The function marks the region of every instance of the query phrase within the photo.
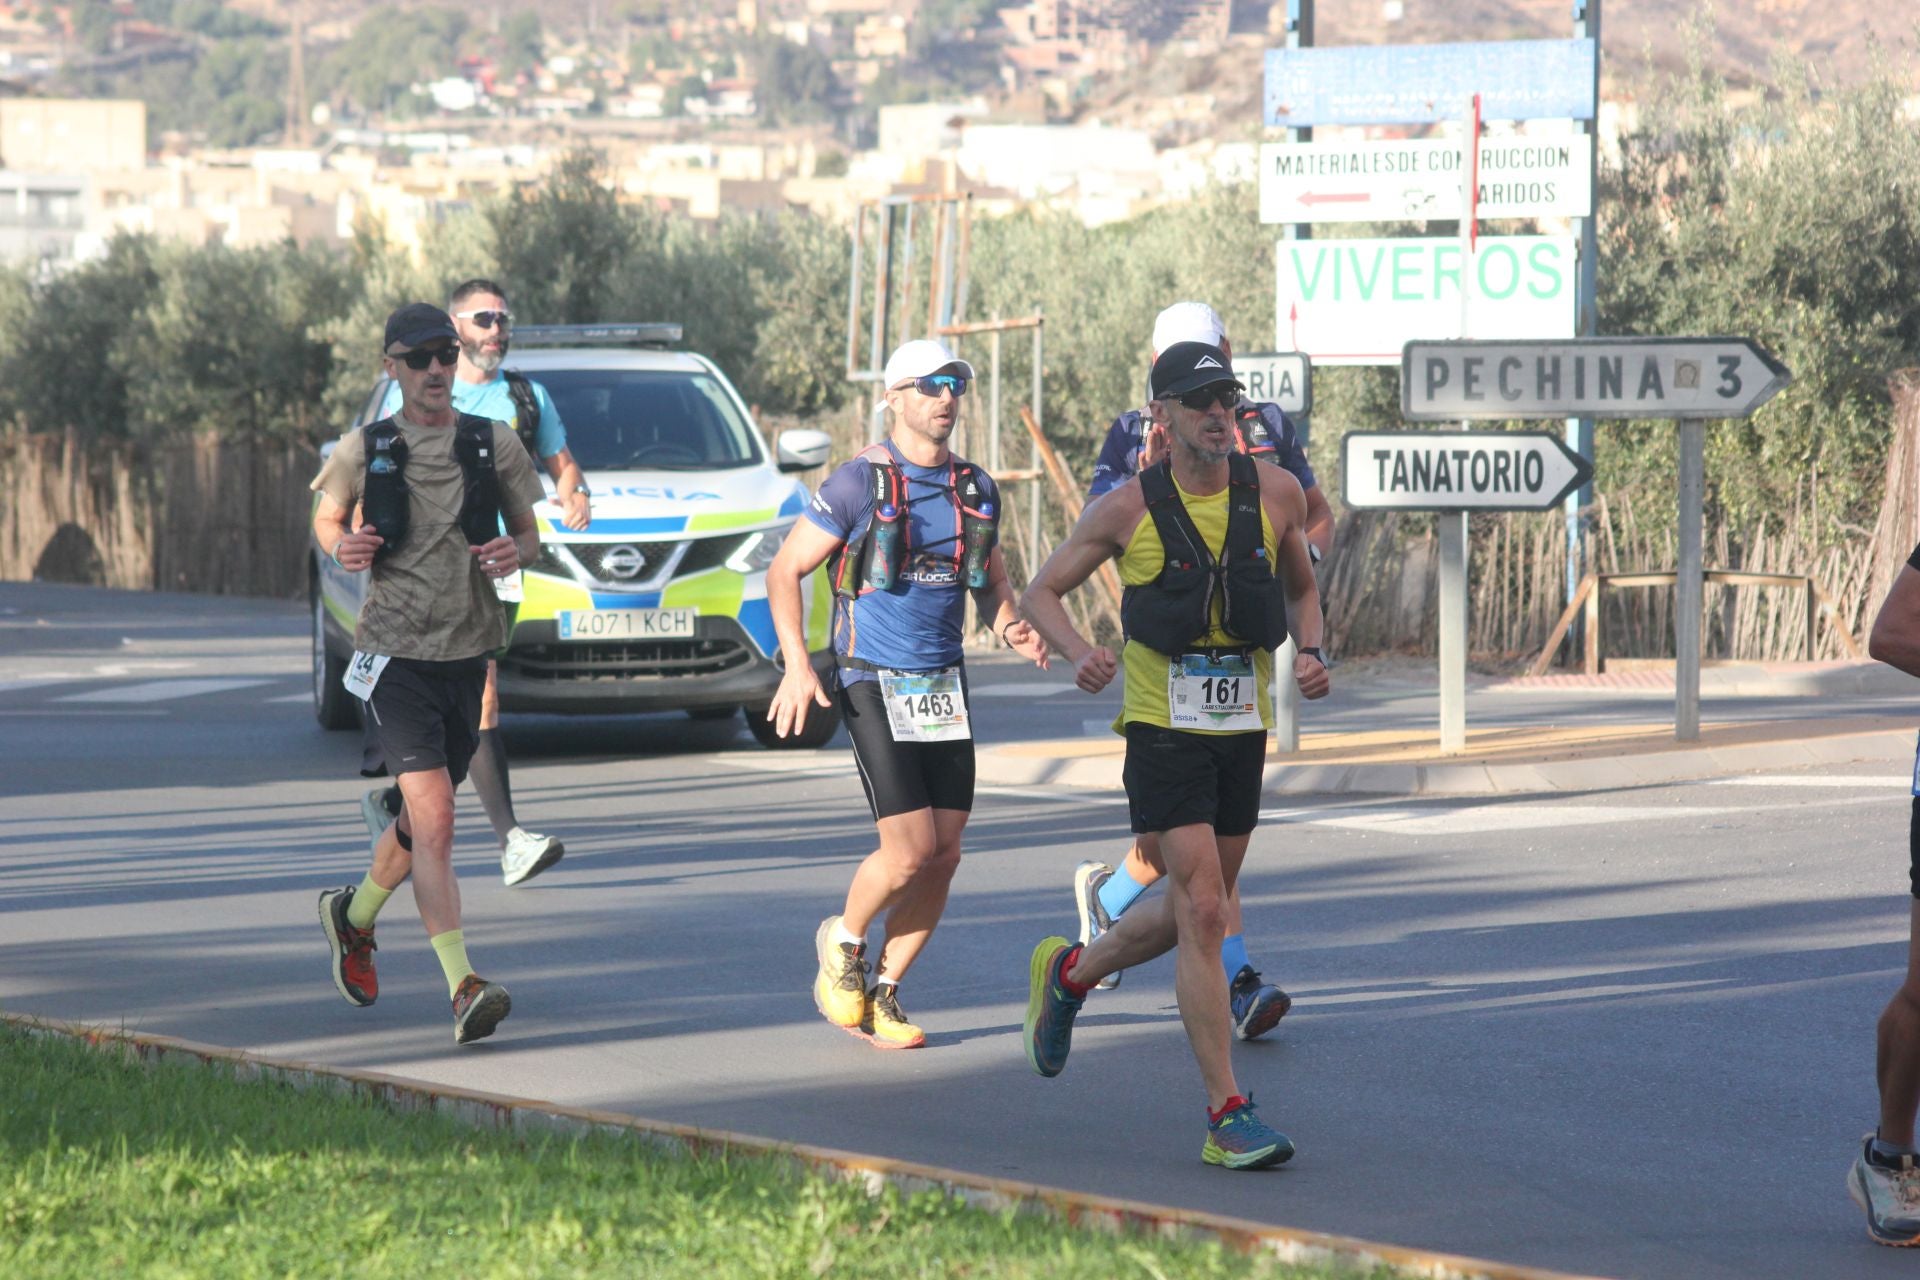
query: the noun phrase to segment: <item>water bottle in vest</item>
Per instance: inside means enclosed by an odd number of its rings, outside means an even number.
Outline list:
[[[901,532],[901,512],[894,504],[887,502],[877,507],[873,518],[868,565],[866,576],[867,582],[875,590],[889,590],[894,584],[900,572]]]
[[[396,549],[405,534],[408,521],[408,497],[399,461],[394,454],[394,442],[400,438],[394,432],[377,432],[372,434],[373,452],[367,463],[362,508],[364,522],[372,525],[384,541],[374,552],[376,559],[384,557]]]
[[[977,513],[965,507],[962,512],[965,581],[969,590],[985,589],[989,580],[988,565],[991,552],[996,542],[997,527],[994,503],[983,503]]]

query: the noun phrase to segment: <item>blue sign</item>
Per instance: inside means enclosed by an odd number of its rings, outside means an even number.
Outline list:
[[[1482,116],[1491,119],[1593,119],[1596,113],[1596,41],[1587,38],[1431,45],[1314,47],[1270,50],[1266,53],[1264,115],[1269,126],[1302,128],[1320,125],[1379,124],[1426,124],[1463,118],[1472,94],[1482,94]]]

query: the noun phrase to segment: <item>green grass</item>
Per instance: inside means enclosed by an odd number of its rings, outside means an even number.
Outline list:
[[[850,1183],[798,1172],[789,1164],[744,1156],[672,1156],[635,1137],[530,1135],[471,1129],[430,1113],[397,1112],[351,1096],[234,1079],[228,1071],[181,1064],[143,1065],[66,1040],[0,1029],[0,1277],[80,1277],[114,1273],[161,1277],[434,1276],[804,1277],[809,1276],[1115,1278],[1355,1276],[1236,1255],[1216,1244],[1163,1241],[1077,1230],[1039,1216],[979,1211],[941,1194],[867,1194]]]

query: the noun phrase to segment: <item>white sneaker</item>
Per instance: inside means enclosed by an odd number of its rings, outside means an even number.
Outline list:
[[[515,886],[531,878],[561,860],[565,849],[558,839],[515,827],[508,835],[501,859],[503,879],[506,886]]]
[[[1089,860],[1080,863],[1075,872],[1073,884],[1079,923],[1079,941],[1083,946],[1094,941],[1111,927],[1113,923],[1101,905],[1098,896],[1100,889],[1113,873],[1113,867],[1103,862]],[[1096,982],[1096,989],[1109,990],[1119,986],[1122,971],[1115,971]]]
[[[1869,1134],[1848,1176],[1848,1188],[1852,1199],[1867,1213],[1869,1236],[1877,1243],[1896,1247],[1920,1245],[1920,1171],[1913,1156],[1902,1157],[1898,1167],[1887,1167],[1874,1163],[1866,1157],[1874,1136]]]

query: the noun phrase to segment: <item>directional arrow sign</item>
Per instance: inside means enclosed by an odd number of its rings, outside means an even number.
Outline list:
[[[1547,418],[1709,419],[1747,417],[1792,380],[1789,370],[1751,340],[1731,337],[1683,337],[1497,341],[1409,341],[1402,357],[1402,417],[1410,421],[1497,420]]]
[[[1305,416],[1311,412],[1311,361],[1307,355],[1297,352],[1265,353],[1236,353],[1232,357],[1233,372],[1246,387],[1248,399],[1258,402],[1274,402],[1291,417]]]
[[[1263,223],[1340,222],[1391,220],[1450,220],[1462,217],[1462,143],[1436,140],[1359,141],[1265,144],[1260,149],[1260,218]],[[1480,143],[1478,216],[1484,219],[1588,216],[1591,212],[1591,138],[1583,135],[1545,136],[1516,135],[1485,138]]]
[[[1462,511],[1541,510],[1554,508],[1591,476],[1591,465],[1549,432],[1400,432],[1350,433],[1342,438],[1343,501],[1350,508]]]

